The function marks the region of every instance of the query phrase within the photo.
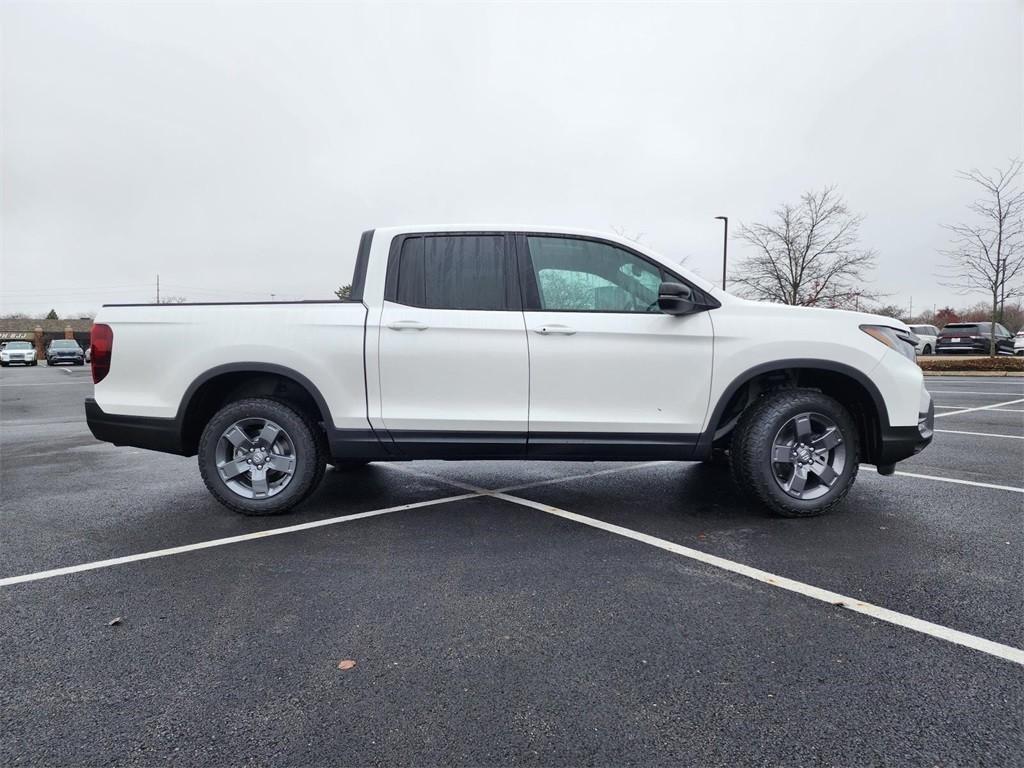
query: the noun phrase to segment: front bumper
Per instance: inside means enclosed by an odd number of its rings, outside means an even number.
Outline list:
[[[874,463],[880,467],[889,466],[908,458],[920,452],[929,445],[933,438],[934,432],[934,402],[929,398],[927,411],[919,414],[919,421],[917,426],[904,427],[883,427],[880,437],[880,443]]]
[[[176,418],[160,418],[118,415],[105,413],[94,398],[88,397],[84,402],[87,425],[95,438],[119,446],[128,446],[181,455],[185,455],[182,444],[181,426]]]

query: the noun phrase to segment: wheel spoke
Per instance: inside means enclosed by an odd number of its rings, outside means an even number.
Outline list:
[[[253,492],[256,497],[266,496],[269,491],[267,479],[267,473],[266,469],[253,469],[251,475],[252,488]]]
[[[252,442],[248,436],[236,425],[230,428],[224,435],[224,438],[228,440],[236,450],[240,448],[249,450],[253,447]]]
[[[268,422],[263,427],[259,435],[259,440],[266,446],[272,446],[281,430],[277,425]]]
[[[820,480],[825,485],[830,486],[834,483],[837,477],[837,473],[827,464],[820,464],[812,467],[811,470]]]
[[[792,448],[787,445],[781,445],[777,444],[773,446],[772,461],[776,463],[785,463],[790,464],[794,463],[794,459],[792,455]]]
[[[230,480],[245,472],[249,471],[252,467],[245,459],[226,462],[217,467],[223,478]]]
[[[786,490],[792,494],[799,496],[803,491],[806,485],[807,478],[807,474],[805,470],[798,468],[795,469],[792,477],[787,485]]]
[[[810,444],[814,450],[830,450],[841,442],[838,429],[832,426],[827,432],[815,439]]]
[[[795,419],[795,429],[798,440],[802,442],[808,442],[812,434],[812,428],[810,418],[808,414],[802,414]]]
[[[267,466],[271,469],[288,474],[291,474],[294,470],[295,462],[293,457],[274,454],[269,457]]]

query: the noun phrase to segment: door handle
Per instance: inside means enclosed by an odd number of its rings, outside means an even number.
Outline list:
[[[402,320],[388,323],[387,328],[398,331],[407,330],[413,330],[422,331],[428,329],[427,325],[418,321],[408,320]]]
[[[556,324],[552,324],[532,329],[534,332],[543,335],[550,335],[554,334],[567,335],[572,335],[576,333],[575,329],[566,325]]]

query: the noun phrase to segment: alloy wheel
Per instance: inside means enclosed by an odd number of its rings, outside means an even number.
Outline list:
[[[773,442],[771,460],[773,477],[781,489],[791,497],[803,500],[817,499],[829,492],[846,467],[847,452],[843,435],[835,421],[821,413],[803,412],[789,419],[777,433]]]
[[[259,499],[272,497],[284,490],[293,478],[296,467],[296,453],[293,441],[281,426],[267,419],[257,417],[243,419],[235,422],[225,429],[218,440],[216,452],[216,466],[221,479],[232,492],[244,498]]]

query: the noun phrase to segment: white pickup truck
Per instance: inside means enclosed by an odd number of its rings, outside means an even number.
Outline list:
[[[852,485],[860,462],[873,463],[883,475],[931,441],[934,407],[915,360],[913,338],[905,324],[884,316],[757,303],[730,295],[664,257],[616,236],[576,230],[526,227],[428,227],[373,229],[361,237],[350,299],[343,301],[103,306],[92,332],[93,397],[85,401],[87,421],[96,439],[197,457],[206,486],[225,506],[248,515],[289,511],[316,489],[327,465],[423,459],[645,460],[716,461],[728,457],[736,483],[779,515],[816,515],[838,504]]]

